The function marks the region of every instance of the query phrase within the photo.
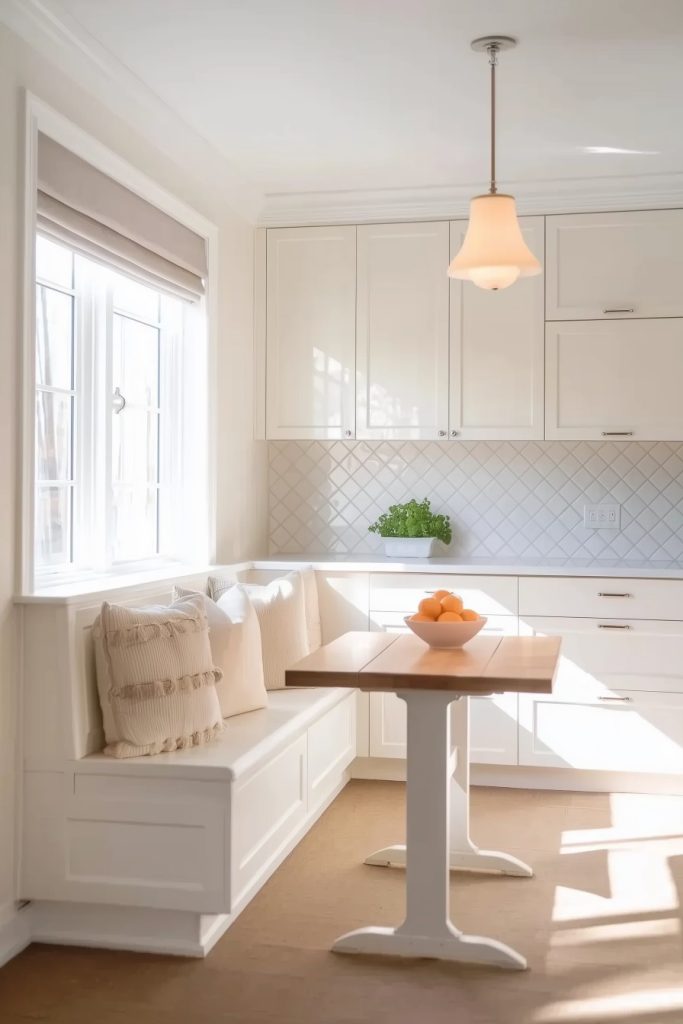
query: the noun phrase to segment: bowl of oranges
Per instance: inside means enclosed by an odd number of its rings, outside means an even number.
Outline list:
[[[431,647],[440,648],[454,648],[461,647],[475,636],[486,623],[487,619],[474,611],[465,607],[461,597],[447,590],[437,590],[433,594],[422,599],[419,603],[417,612],[404,618],[405,623],[417,636]]]

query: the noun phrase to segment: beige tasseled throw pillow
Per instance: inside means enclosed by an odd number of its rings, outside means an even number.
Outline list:
[[[171,751],[205,743],[217,736],[224,726],[215,685],[222,675],[213,665],[204,597],[198,594],[170,607],[133,608],[105,603],[93,626],[99,695],[103,714],[106,742],[105,753],[122,758]]]

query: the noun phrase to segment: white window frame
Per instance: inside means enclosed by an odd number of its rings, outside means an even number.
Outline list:
[[[190,325],[198,346],[191,359],[187,358],[188,346],[184,346],[183,372],[201,374],[207,398],[205,421],[202,425],[204,459],[184,460],[193,465],[206,495],[206,519],[202,527],[194,521],[194,530],[185,530],[186,536],[195,533],[203,538],[201,554],[194,545],[186,552],[179,552],[179,560],[186,566],[215,560],[216,534],[216,429],[218,298],[217,282],[218,231],[215,225],[28,91],[25,95],[25,135],[23,233],[23,305],[21,379],[21,549],[17,585],[19,593],[27,595],[46,585],[47,574],[37,579],[35,561],[35,465],[36,322],[35,317],[36,276],[35,255],[38,132],[48,136],[198,234],[206,243],[208,274],[206,294],[189,315]],[[96,575],[104,578],[150,567],[138,562],[126,566],[116,565],[103,573],[76,573],[91,580]],[[191,502],[185,496],[177,510],[183,524],[191,523]],[[161,576],[167,574],[169,563],[158,559],[153,561]],[[192,481],[185,478],[183,495],[191,493]],[[181,423],[177,423],[179,444],[185,439]],[[201,410],[193,409],[193,417],[201,417]],[[194,358],[200,351],[206,358]],[[64,574],[54,580],[64,582]]]

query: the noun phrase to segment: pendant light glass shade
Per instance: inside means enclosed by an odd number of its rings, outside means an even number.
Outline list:
[[[525,242],[518,222],[514,197],[502,194],[486,194],[471,199],[469,223],[463,244],[448,268],[449,277],[469,280],[479,287],[491,290],[503,289],[513,284],[520,277],[540,275],[542,267]]]
[[[518,221],[514,196],[498,193],[496,178],[496,72],[499,52],[516,46],[516,39],[509,36],[487,36],[473,40],[472,49],[489,54],[491,100],[490,115],[491,150],[490,163],[490,189],[488,194],[476,196],[471,201],[468,227],[462,246],[448,268],[448,273],[451,278],[470,280],[478,287],[490,290],[506,289],[520,277],[533,276],[542,273],[541,265],[525,243]]]

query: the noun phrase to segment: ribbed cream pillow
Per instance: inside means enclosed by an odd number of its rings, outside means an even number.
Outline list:
[[[299,571],[295,571],[264,586],[245,584],[244,589],[255,609],[259,620],[265,684],[268,690],[285,688],[285,670],[310,652],[306,618],[306,608],[303,578]],[[220,592],[220,579],[209,578],[210,593]]]
[[[170,607],[156,606],[133,608],[105,603],[93,626],[98,686],[107,744],[105,753],[122,758],[170,751],[208,742],[221,732],[223,725],[216,685],[221,676],[212,659],[204,597],[198,594]]]
[[[257,614],[242,586],[233,584],[222,595],[216,603],[208,597],[204,599],[209,628],[209,638],[214,665],[222,671],[222,678],[217,684],[216,688],[223,719],[265,707],[267,700],[261,650],[261,636]],[[174,598],[182,600],[194,593],[175,587]]]

